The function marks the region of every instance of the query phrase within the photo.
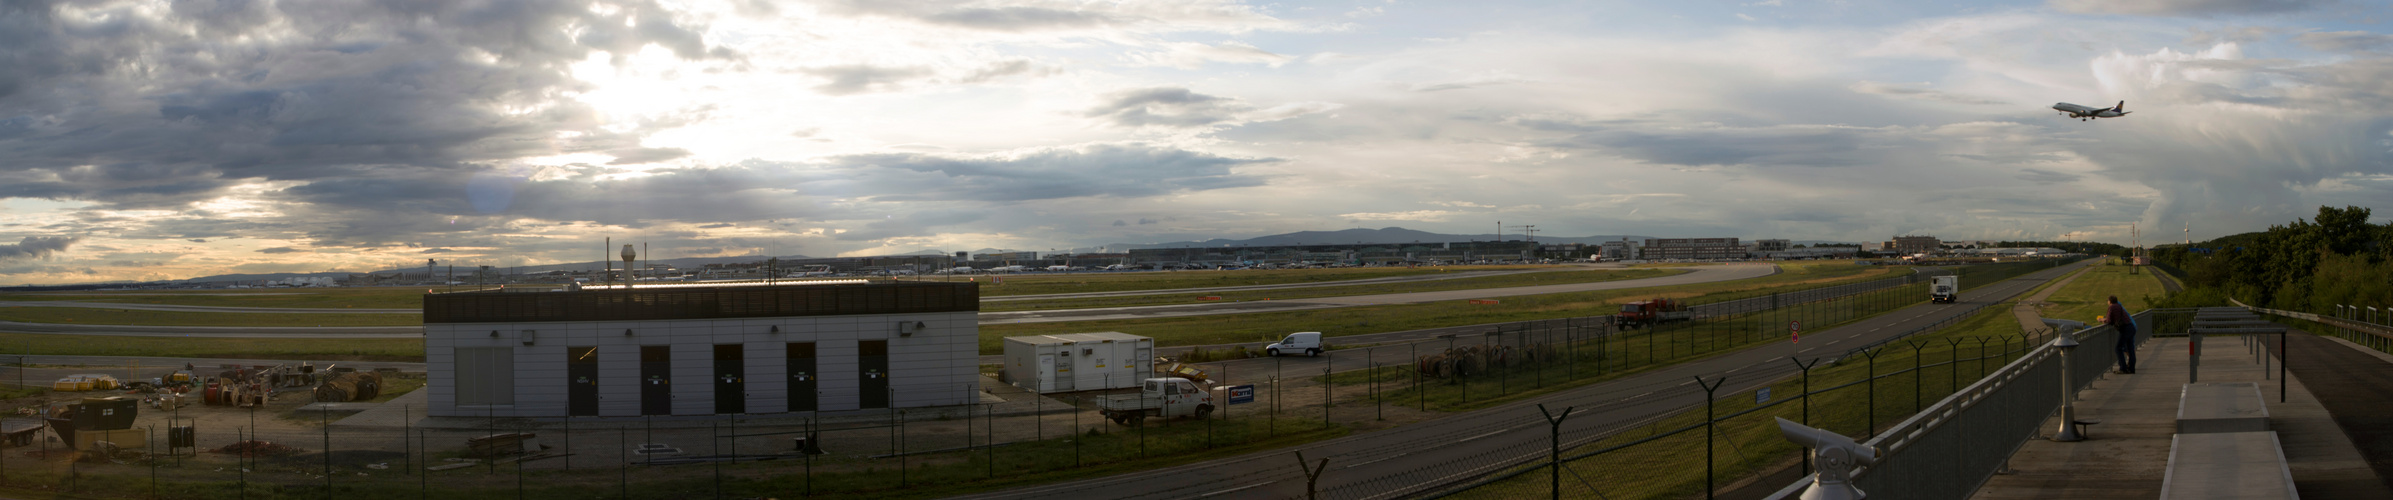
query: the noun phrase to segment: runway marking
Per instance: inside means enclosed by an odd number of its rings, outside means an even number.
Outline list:
[[[1198,498],[1203,498],[1216,496],[1264,486],[1272,483],[1270,481],[1265,483],[1260,483],[1224,490],[1201,494]]]

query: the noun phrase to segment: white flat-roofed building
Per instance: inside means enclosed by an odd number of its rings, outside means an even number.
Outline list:
[[[699,283],[551,292],[482,291],[425,295],[424,308],[429,415],[522,417],[750,414],[958,405],[977,403],[977,283],[835,281],[804,283]]]

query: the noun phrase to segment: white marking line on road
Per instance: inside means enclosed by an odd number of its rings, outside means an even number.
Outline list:
[[[1340,468],[1343,469],[1349,469],[1366,465],[1404,456],[1404,454],[1398,454],[1400,455],[1391,456],[1352,464]]]
[[[1462,439],[1457,441],[1458,444],[1481,438],[1503,433],[1511,429],[1506,429],[1487,433]]]
[[[1632,396],[1628,398],[1624,398],[1623,401],[1629,400],[1654,394],[1655,391],[1647,391],[1647,392]]]
[[[1265,482],[1224,490],[1201,494],[1198,498],[1204,498],[1227,494],[1268,485],[1272,483]]]

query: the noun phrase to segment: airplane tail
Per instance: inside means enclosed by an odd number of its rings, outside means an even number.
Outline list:
[[[2116,111],[2124,112],[2124,101],[2122,100],[2111,110]]]

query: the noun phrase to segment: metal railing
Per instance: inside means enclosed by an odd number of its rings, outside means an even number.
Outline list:
[[[1916,499],[1964,499],[1991,478],[2002,465],[2026,440],[2037,436],[2044,421],[2058,411],[2061,402],[2052,389],[2062,383],[2063,353],[2049,341],[1993,373],[1863,443],[1880,451],[1875,465],[1856,469],[1854,484],[1863,491]],[[2118,361],[2115,352],[2104,347],[2115,345],[2117,330],[2107,326],[2096,326],[2068,333],[2082,344],[2067,354],[2071,387],[2063,388],[2070,397],[2083,390]],[[2147,310],[2135,315],[2138,324],[2157,325],[2166,319],[2159,316],[2192,315],[2192,309]],[[1775,493],[1769,499],[1795,498],[1812,484],[1810,476]],[[2145,329],[2137,345],[2149,340],[2151,329]]]

